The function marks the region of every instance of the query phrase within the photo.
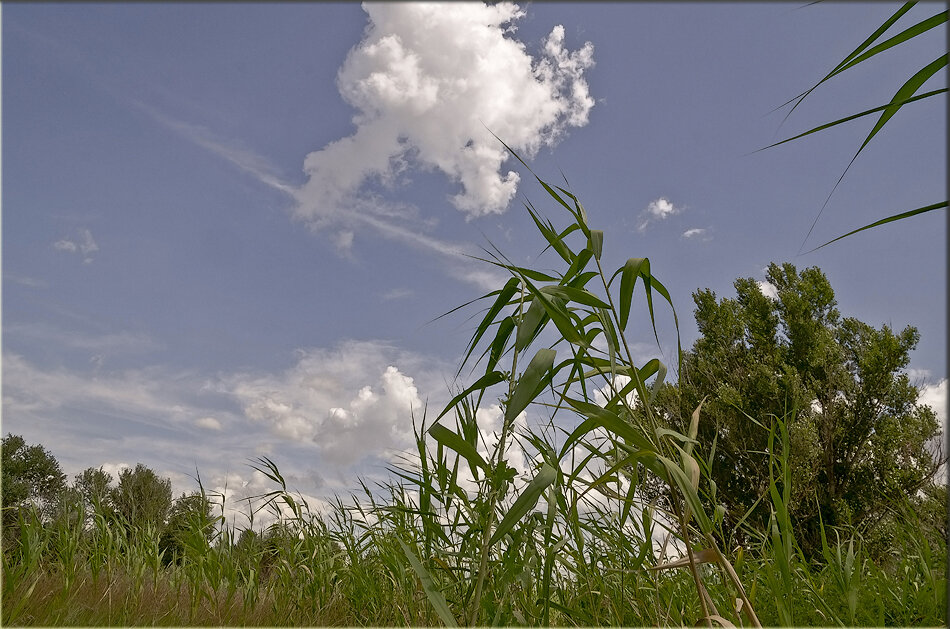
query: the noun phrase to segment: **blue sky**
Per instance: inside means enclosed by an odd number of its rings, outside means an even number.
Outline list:
[[[752,154],[758,148],[825,122],[887,102],[904,80],[947,48],[941,28],[857,67],[813,93],[784,124],[775,108],[814,84],[896,10],[895,4],[573,4],[480,5],[216,4],[7,4],[2,9],[3,429],[50,448],[70,475],[100,464],[112,472],[140,461],[173,479],[177,493],[191,489],[196,467],[207,485],[240,498],[264,487],[245,463],[263,454],[272,457],[301,492],[315,497],[356,487],[356,474],[376,480],[411,437],[410,411],[446,403],[475,309],[432,322],[433,318],[504,283],[496,270],[465,257],[492,243],[516,262],[555,268],[521,203],[527,197],[559,225],[564,220],[534,180],[488,133],[488,127],[523,154],[542,177],[557,181],[562,170],[605,238],[605,266],[616,268],[629,256],[650,257],[654,272],[671,290],[687,347],[697,338],[690,293],[704,287],[730,297],[736,277],[762,278],[769,262],[821,267],[833,283],[842,313],[875,325],[918,326],[922,336],[910,366],[928,401],[946,418],[946,215],[938,212],[856,236],[803,256],[802,241],[829,192],[873,123],[869,118],[784,146]],[[806,249],[881,217],[946,199],[946,100],[940,97],[904,108],[858,159],[824,210]],[[643,359],[658,353],[646,326],[635,339]],[[935,4],[921,4],[904,17],[905,27],[935,12]],[[664,353],[671,349],[672,325],[660,325]],[[924,87],[945,86],[945,73]]]

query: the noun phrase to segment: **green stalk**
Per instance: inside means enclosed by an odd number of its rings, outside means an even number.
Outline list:
[[[704,619],[708,627],[713,627],[706,599],[708,596],[701,582],[694,559],[687,525],[675,496],[671,496],[673,505],[686,547],[689,561],[689,567],[699,599]],[[635,364],[621,323],[617,317],[616,310],[599,257],[595,255],[595,260],[605,293],[611,308],[611,314],[615,320],[617,333],[621,340],[632,372],[635,377],[638,391],[642,393],[645,388]],[[643,405],[654,435],[656,434],[657,423],[650,406],[641,394]],[[665,454],[665,448],[661,439],[656,446]],[[672,483],[668,483],[672,491],[674,489]],[[620,400],[626,406],[626,400]],[[614,385],[611,381],[611,390]]]
[[[482,535],[479,572],[470,615],[469,625],[474,626],[477,622],[481,605],[480,601],[485,580],[488,570],[488,558],[490,550],[491,529],[493,525],[498,498],[498,487],[496,479],[500,476],[500,467],[504,457],[509,422],[503,419],[502,427],[493,467],[495,471],[494,477],[490,479],[489,500],[489,506],[486,523]],[[518,351],[517,344],[513,348],[511,375],[509,379],[509,399],[513,396],[516,382]],[[524,289],[522,285],[519,311],[524,313]],[[521,319],[519,319],[518,326],[519,331],[522,324],[523,314]]]

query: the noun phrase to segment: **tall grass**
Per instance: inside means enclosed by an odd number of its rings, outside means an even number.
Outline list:
[[[276,462],[263,457],[253,465],[275,485],[263,499],[275,522],[263,531],[229,525],[222,516],[191,518],[174,558],[160,546],[158,530],[121,526],[101,504],[86,513],[80,501],[59,511],[73,515],[48,523],[29,510],[21,514],[15,543],[3,551],[3,623],[10,625],[565,625],[738,625],[943,625],[946,621],[946,539],[924,534],[913,513],[898,505],[891,554],[872,559],[856,529],[823,530],[822,559],[808,562],[800,551],[787,507],[791,493],[785,418],[759,418],[770,430],[771,481],[765,499],[773,514],[767,531],[745,530],[746,546],[732,546],[736,531],[723,530],[723,513],[709,471],[712,445],[696,442],[702,405],[691,415],[687,434],[677,433],[651,403],[671,369],[655,358],[638,365],[630,349],[635,295],[642,295],[647,315],[635,323],[652,331],[658,342],[655,306],[672,298],[645,258],[630,258],[611,274],[602,267],[604,233],[590,228],[585,210],[570,191],[537,179],[570,222],[559,229],[530,204],[525,207],[563,270],[554,272],[516,266],[495,250],[485,260],[510,274],[507,284],[481,298],[488,301],[459,367],[477,370],[473,381],[435,417],[414,418],[415,448],[394,465],[390,482],[335,500],[331,509],[319,514],[288,488]],[[485,412],[501,416],[497,432],[483,429]],[[523,413],[529,409],[544,420],[529,423]]]

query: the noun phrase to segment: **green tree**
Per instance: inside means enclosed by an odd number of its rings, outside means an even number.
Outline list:
[[[2,484],[0,488],[2,495],[3,523],[6,525],[16,520],[18,509],[32,505],[45,513],[53,506],[57,497],[66,487],[65,476],[56,458],[41,445],[27,445],[22,436],[9,434],[2,439],[2,468]]]
[[[164,552],[163,559],[165,563],[179,563],[189,549],[197,553],[208,552],[216,532],[215,526],[217,519],[212,513],[212,502],[204,495],[197,491],[190,494],[183,494],[175,500],[171,507],[168,518],[159,542],[160,549]]]
[[[164,527],[172,502],[171,481],[166,478],[161,478],[145,465],[138,463],[134,469],[125,469],[120,472],[117,485],[111,492],[111,502],[117,514],[128,526],[140,528],[151,527],[158,532]]]
[[[111,520],[115,517],[115,511],[112,504],[113,480],[112,475],[100,468],[89,467],[75,477],[71,489],[78,496],[78,500],[82,505],[87,522],[91,521],[97,513]]]
[[[108,504],[111,496],[113,479],[112,475],[100,468],[89,467],[75,477],[73,486],[82,496],[88,509]]]
[[[852,318],[841,318],[830,282],[817,267],[798,272],[793,264],[769,265],[767,276],[778,297],[768,297],[752,277],[735,281],[736,299],[718,299],[710,289],[694,293],[696,320],[701,336],[684,356],[680,386],[668,386],[661,394],[673,422],[685,425],[695,407],[708,395],[699,426],[699,442],[708,448],[716,441],[711,473],[719,491],[717,500],[727,506],[726,524],[734,526],[767,492],[769,483],[768,432],[776,417],[785,420],[789,430],[792,481],[792,511],[803,550],[809,553],[820,547],[819,520],[827,526],[851,523],[866,529],[876,523],[889,508],[931,484],[938,465],[926,445],[938,432],[934,410],[918,403],[918,392],[904,372],[920,335],[911,325],[897,333],[886,325],[879,329]],[[767,495],[746,521],[761,529],[768,523]]]

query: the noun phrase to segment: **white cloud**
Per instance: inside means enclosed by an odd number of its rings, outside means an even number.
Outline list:
[[[354,239],[354,232],[351,230],[345,230],[338,232],[335,238],[335,243],[339,252],[347,253],[351,251]]]
[[[297,363],[282,373],[257,375],[237,374],[226,378],[222,390],[228,392],[238,400],[247,418],[265,427],[277,438],[315,446],[323,459],[336,465],[353,465],[372,457],[386,457],[411,445],[413,438],[413,414],[420,422],[424,404],[414,380],[404,369],[425,371],[418,357],[397,351],[389,345],[373,341],[347,341],[332,349],[312,349],[301,352]]]
[[[449,264],[439,266],[450,275],[483,288],[495,289],[499,286],[488,282],[498,280],[499,275],[472,269],[474,262],[468,257],[479,254],[478,249],[468,244],[452,243],[425,233],[426,226],[414,219],[417,212],[412,208],[375,199],[371,203],[367,198],[354,201],[354,207],[364,208],[365,212],[350,211],[342,222],[347,227],[337,227],[332,241],[342,256],[351,256],[356,227],[369,227],[387,239],[399,241],[425,253],[435,253],[452,260]],[[136,101],[135,105],[145,111],[156,120],[185,139],[229,162],[262,183],[276,190],[289,194],[295,189],[275,174],[277,170],[267,159],[233,143],[217,138],[206,128],[177,120],[147,105]],[[409,221],[411,226],[398,225],[395,220]]]
[[[210,430],[220,431],[222,428],[220,421],[213,417],[209,416],[199,417],[195,422],[195,425]]]
[[[30,322],[26,323],[13,323],[4,326],[4,333],[11,336],[37,341],[63,348],[92,352],[102,360],[102,353],[134,353],[145,352],[162,348],[162,345],[145,334],[124,331],[101,334],[86,334],[64,329],[41,322]]]
[[[107,462],[100,465],[100,468],[111,476],[114,482],[118,481],[119,475],[124,471],[133,469],[133,465],[121,462],[119,463]]]
[[[684,231],[681,237],[685,239],[691,239],[698,238],[704,241],[708,241],[710,238],[707,234],[708,230],[705,228],[692,228]]]
[[[141,101],[133,100],[132,104],[139,108],[165,127],[184,138],[216,155],[265,184],[287,194],[291,194],[293,189],[278,176],[272,164],[251,150],[235,142],[221,139],[204,126],[187,123],[176,119]]]
[[[77,253],[83,258],[83,262],[88,264],[92,262],[93,256],[99,249],[89,229],[83,228],[78,231],[75,239],[65,238],[59,240],[53,243],[53,247],[57,250],[69,253]]]
[[[12,273],[3,273],[3,281],[10,281],[17,284],[31,288],[48,288],[48,283],[44,280]]]
[[[383,301],[387,301],[403,299],[411,296],[415,293],[413,290],[405,288],[394,288],[381,295],[380,299]]]
[[[3,357],[3,428],[34,442],[39,441],[56,455],[68,475],[102,463],[103,451],[118,460],[142,462],[164,476],[185,479],[174,487],[176,493],[195,489],[187,480],[197,467],[203,478],[211,479],[229,470],[244,469],[253,456],[268,455],[278,462],[285,476],[297,474],[302,490],[312,492],[332,481],[334,492],[350,490],[358,474],[372,476],[370,466],[384,464],[413,443],[413,414],[419,424],[429,391],[441,402],[449,398],[443,374],[454,371],[436,359],[400,351],[386,343],[349,341],[332,348],[300,351],[294,363],[281,373],[225,373],[212,377],[160,367],[105,372],[43,367],[7,351]]]
[[[644,210],[640,214],[641,219],[638,227],[638,231],[643,232],[651,223],[665,219],[673,215],[681,213],[683,208],[675,205],[665,197],[662,197],[650,202]]]
[[[762,294],[771,299],[777,299],[778,297],[777,287],[771,283],[767,281],[763,280],[764,281],[758,281],[757,283]]]
[[[543,145],[554,145],[570,126],[585,126],[593,101],[582,73],[593,65],[593,48],[589,43],[573,53],[564,48],[564,27],[555,27],[547,38],[540,56],[534,59],[504,27],[525,15],[515,4],[501,3],[490,6],[478,3],[364,3],[369,22],[363,41],[351,50],[337,77],[341,96],[359,112],[354,116],[356,132],[308,155],[303,166],[309,180],[297,191],[296,215],[315,227],[358,221],[358,216],[392,209],[366,188],[373,180],[391,186],[410,167],[439,170],[463,188],[451,202],[469,217],[503,212],[514,195],[520,177],[513,171],[501,175],[500,168],[508,156],[488,129],[526,156],[531,156]]]
[[[946,434],[948,423],[948,380],[944,378],[936,384],[928,384],[920,388],[919,403],[931,407],[935,413],[942,431]]]
[[[605,407],[610,399],[612,399],[619,392],[630,383],[631,377],[620,374],[614,377],[612,382],[605,383],[604,386],[594,391],[594,401],[598,406]],[[638,398],[638,394],[635,388],[624,396],[625,403],[632,408],[636,406]]]

